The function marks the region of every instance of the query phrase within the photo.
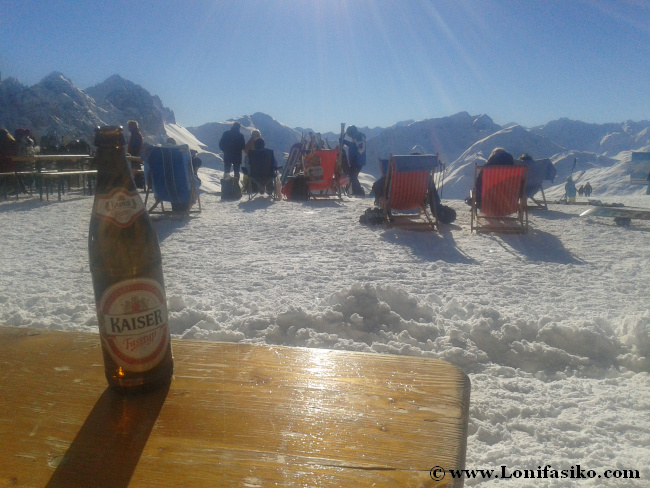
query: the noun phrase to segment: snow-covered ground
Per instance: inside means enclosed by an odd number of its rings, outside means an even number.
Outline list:
[[[469,208],[460,199],[446,202],[458,211],[458,220],[434,233],[361,226],[358,217],[373,203],[370,198],[312,202],[271,201],[268,196],[223,203],[218,195],[220,171],[206,166],[201,169],[203,213],[188,220],[161,219],[155,223],[161,245],[173,335],[178,338],[275,344],[442,358],[465,370],[472,382],[467,468],[536,469],[547,464],[558,470],[578,466],[601,473],[608,469],[639,470],[640,480],[501,480],[498,484],[510,486],[650,487],[650,222],[635,220],[630,228],[616,227],[611,219],[578,217],[586,206],[551,205],[548,211],[531,211],[528,235],[471,235],[469,228]],[[0,323],[13,326],[98,332],[87,255],[87,237],[92,198],[73,193],[59,201],[41,202],[35,197],[0,202]],[[609,197],[601,200],[650,207],[650,196]],[[467,480],[466,486],[497,485],[495,481]]]

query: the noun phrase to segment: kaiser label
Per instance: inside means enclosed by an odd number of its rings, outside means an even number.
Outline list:
[[[148,279],[134,279],[120,282],[108,288],[103,295],[98,307],[99,326],[104,344],[114,361],[125,370],[136,372],[144,372],[156,366],[164,357],[168,343],[168,313],[164,291],[157,281]]]

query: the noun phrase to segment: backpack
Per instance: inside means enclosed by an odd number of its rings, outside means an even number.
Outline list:
[[[227,179],[221,179],[221,200],[239,200],[242,196],[242,192],[239,183],[239,179],[229,178]]]
[[[384,211],[379,208],[369,208],[359,217],[359,222],[364,225],[378,225],[384,223],[385,221]]]
[[[307,179],[304,175],[300,174],[295,176],[290,177],[283,188],[283,192],[289,201],[305,201],[309,200],[309,188]]]
[[[456,220],[456,211],[452,208],[448,206],[443,205],[439,205],[437,211],[437,216],[439,221],[444,224],[450,224]]]

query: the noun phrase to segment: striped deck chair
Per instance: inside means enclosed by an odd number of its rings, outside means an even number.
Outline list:
[[[475,166],[474,189],[471,196],[471,231],[484,232],[523,233],[528,232],[528,216],[525,191],[528,165],[489,166]]]
[[[303,161],[305,175],[308,179],[308,183],[311,199],[336,197],[341,199],[341,193],[340,175],[338,175],[336,170],[338,154],[338,150],[316,150],[313,154],[305,155]]]
[[[402,155],[396,156],[390,155],[387,169],[388,173],[384,186],[383,205],[386,227],[397,226],[414,229],[435,230],[438,224],[436,215],[431,215],[428,206],[429,189],[431,184],[434,172],[439,162],[436,155]]]
[[[145,176],[147,183],[145,202],[146,207],[150,192],[153,191],[155,202],[147,211],[151,214],[186,214],[202,212],[199,194],[200,181],[194,172],[191,162],[191,155],[188,145],[166,146],[150,146],[145,159]],[[170,202],[171,210],[165,209],[164,202]],[[191,209],[198,201],[198,209]]]

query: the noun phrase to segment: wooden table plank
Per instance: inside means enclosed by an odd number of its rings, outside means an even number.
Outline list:
[[[470,387],[468,378],[458,368],[439,360],[327,350],[181,340],[174,340],[175,376],[169,389],[136,396],[121,396],[106,387],[98,335],[0,326],[0,486],[97,487],[163,487],[274,486],[291,487],[396,486],[463,486],[448,478],[435,483],[428,474],[431,467],[464,468]]]

